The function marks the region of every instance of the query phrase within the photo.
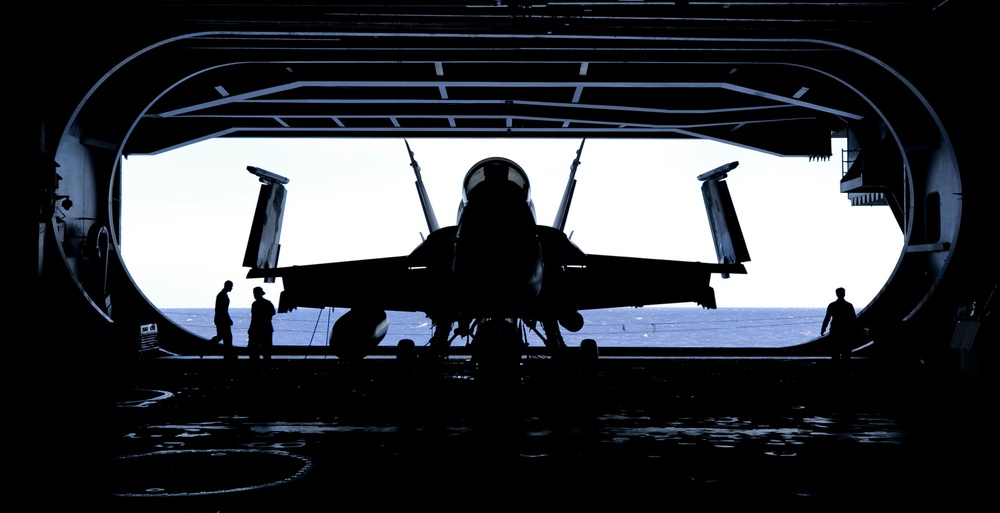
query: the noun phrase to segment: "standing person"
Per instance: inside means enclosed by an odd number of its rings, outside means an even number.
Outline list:
[[[224,359],[228,360],[232,360],[236,358],[233,346],[233,337],[231,329],[233,322],[229,314],[229,310],[230,300],[228,294],[233,288],[233,282],[226,280],[223,289],[217,294],[215,303],[214,322],[217,332],[216,336],[212,337],[208,343],[213,344],[223,342],[223,349]]]
[[[262,356],[264,360],[270,360],[273,340],[273,327],[271,321],[276,312],[272,303],[263,297],[266,292],[259,286],[252,289],[255,300],[251,306],[251,317],[248,332],[248,348],[251,360],[257,360]]]
[[[828,325],[830,329],[830,337],[833,343],[833,359],[849,359],[857,329],[857,319],[855,310],[853,305],[845,300],[846,290],[842,287],[835,289],[837,299],[829,304],[822,324],[821,335],[825,335]]]

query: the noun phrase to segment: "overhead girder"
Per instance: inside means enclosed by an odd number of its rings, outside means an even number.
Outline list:
[[[409,45],[397,45],[391,55],[367,48],[342,48],[335,56],[305,57],[294,35],[282,34],[287,49],[267,48],[265,60],[255,60],[255,48],[233,54],[202,49],[196,52],[201,69],[192,69],[190,78],[170,85],[170,91],[152,105],[131,137],[125,153],[156,153],[183,143],[183,134],[191,133],[190,142],[209,136],[273,137],[330,136],[398,137],[443,134],[450,136],[561,136],[709,138],[784,155],[815,155],[826,146],[829,134],[819,132],[820,140],[804,138],[815,132],[785,129],[783,138],[772,137],[774,123],[828,125],[830,132],[841,132],[848,121],[865,118],[864,105],[843,94],[844,86],[803,65],[778,61],[777,57],[801,59],[836,52],[810,41],[798,42],[810,51],[795,50],[792,42],[754,44],[753,53],[716,42],[703,51],[684,41],[675,49],[672,41],[645,42],[627,49],[533,48],[527,57],[524,51],[493,49],[487,54],[470,55],[452,47],[465,41],[427,33]],[[620,60],[624,51],[636,52],[629,60]],[[437,44],[419,46],[428,38]],[[775,60],[762,58],[773,50]]]

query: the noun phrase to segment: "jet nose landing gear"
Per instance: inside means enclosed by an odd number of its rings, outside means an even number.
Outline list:
[[[525,354],[527,344],[515,319],[490,319],[480,322],[470,344],[472,359],[476,369],[477,377],[485,382],[519,382],[521,357]]]

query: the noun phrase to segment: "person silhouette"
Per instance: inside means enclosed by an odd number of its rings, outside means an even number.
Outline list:
[[[845,300],[846,290],[841,286],[835,290],[837,299],[828,305],[821,327],[821,335],[825,335],[829,325],[831,339],[833,343],[833,359],[850,359],[850,355],[857,330],[857,316],[853,305]]]
[[[259,286],[252,289],[255,300],[251,306],[251,317],[248,332],[248,350],[251,360],[261,359],[270,360],[273,342],[273,333],[272,318],[276,313],[273,304],[263,297],[266,292]]]
[[[236,358],[233,346],[233,339],[232,328],[233,322],[229,314],[229,310],[230,300],[228,295],[233,289],[233,282],[228,280],[224,284],[223,289],[217,294],[215,303],[214,322],[216,328],[217,334],[208,341],[211,344],[222,342],[224,359],[228,360],[232,360]]]

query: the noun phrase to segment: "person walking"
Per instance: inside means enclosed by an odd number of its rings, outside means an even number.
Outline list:
[[[273,331],[272,318],[276,312],[272,303],[263,297],[265,293],[260,286],[253,288],[254,301],[251,306],[251,317],[248,332],[248,350],[251,360],[261,359],[270,360],[273,342]]]
[[[217,294],[215,303],[214,322],[216,328],[217,334],[209,340],[210,345],[221,342],[223,345],[223,354],[225,360],[235,360],[236,356],[233,345],[233,339],[232,328],[233,322],[229,314],[230,297],[227,294],[233,290],[233,281],[225,281],[223,289]]]
[[[828,327],[830,331],[830,337],[833,343],[833,359],[849,360],[858,329],[858,323],[856,313],[853,305],[845,300],[846,290],[841,286],[835,290],[837,299],[828,305],[821,327],[821,335],[825,335]]]

